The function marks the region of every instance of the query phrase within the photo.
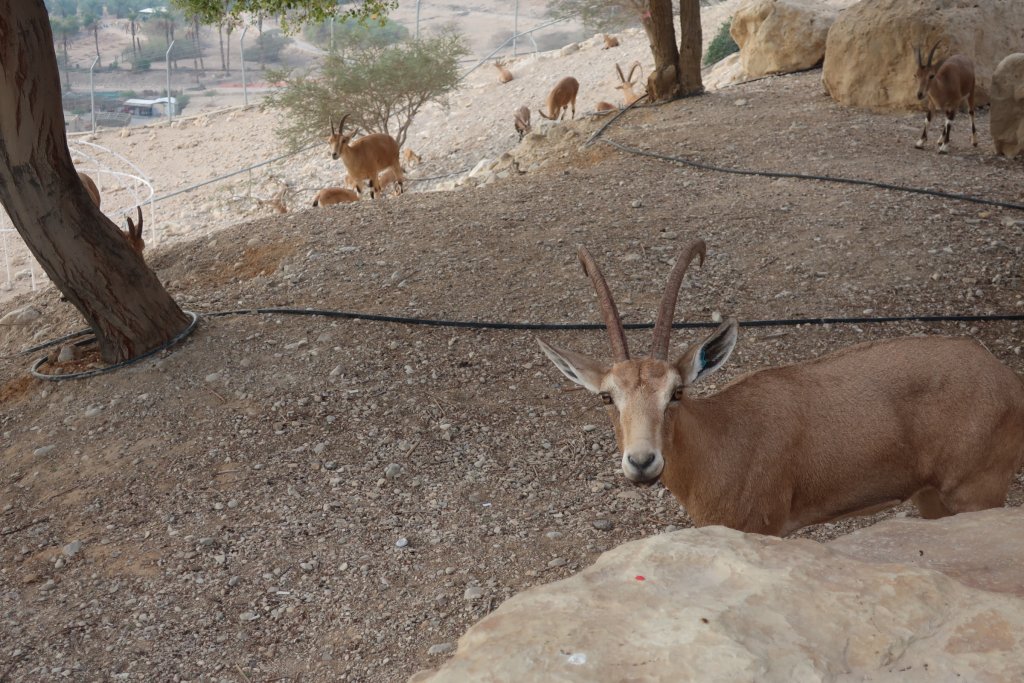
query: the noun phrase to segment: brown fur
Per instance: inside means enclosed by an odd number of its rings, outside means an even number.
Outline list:
[[[643,70],[639,61],[634,61],[630,66],[628,77],[624,75],[620,66],[616,63],[616,68],[617,74],[620,80],[620,84],[614,87],[623,91],[624,106],[630,106],[644,95],[634,93],[634,88],[643,78]],[[634,75],[639,68],[639,78],[634,81]]]
[[[938,43],[929,52],[927,63],[923,60],[920,48],[916,49],[917,63],[916,78],[918,82],[917,98],[925,102],[926,122],[921,136],[914,146],[922,149],[927,139],[927,133],[933,113],[937,111],[943,112],[947,120],[943,125],[943,132],[939,142],[939,153],[947,153],[953,118],[966,99],[971,120],[973,147],[978,145],[975,121],[975,74],[973,62],[966,55],[956,54],[933,64],[934,56]]]
[[[620,46],[619,40],[615,36],[607,34],[603,34],[604,46],[602,49],[608,49]]]
[[[422,162],[421,156],[410,148],[405,148],[402,153],[402,158],[407,167],[411,167],[414,163],[418,165]]]
[[[541,116],[549,120],[564,119],[564,114],[570,106],[572,113],[571,119],[575,117],[575,105],[579,87],[578,81],[570,76],[562,79],[555,85],[548,95],[547,104],[548,111],[551,115],[545,114],[543,110],[538,110]]]
[[[131,247],[141,256],[145,248],[145,243],[142,236],[143,230],[143,215],[141,210],[141,206],[137,206],[138,220],[137,225],[133,222],[130,216],[126,216],[128,231],[121,233]]]
[[[384,133],[371,133],[352,142],[355,132],[347,135],[343,134],[344,118],[335,133],[332,122],[332,134],[327,140],[332,150],[332,158],[336,159],[341,158],[356,186],[356,191],[360,192],[364,180],[371,184],[371,198],[381,191],[378,181],[378,174],[385,169],[389,168],[393,170],[399,189],[403,187],[404,177],[399,160],[399,145],[391,136]]]
[[[101,197],[97,186],[90,176],[82,172],[78,172],[78,177],[92,200],[99,209],[101,205]]]
[[[494,65],[498,71],[498,81],[503,84],[510,82],[514,79],[513,75],[509,69],[507,68],[502,60],[495,60]]]
[[[524,136],[532,130],[530,110],[525,106],[520,106],[514,113],[514,123],[515,129],[519,135],[520,142]]]
[[[783,535],[807,525],[875,511],[911,499],[926,519],[1000,506],[1024,458],[1024,382],[972,338],[908,337],[855,345],[816,360],[750,373],[705,399],[688,397],[684,390],[725,363],[736,333],[736,321],[728,321],[701,343],[692,345],[674,364],[657,358],[626,359],[610,366],[583,355],[542,344],[542,349],[570,379],[615,401],[608,409],[625,467],[663,459],[663,468],[635,481],[660,480],[684,506],[696,525],[723,525],[748,532]],[[714,366],[698,375],[694,368],[704,368],[704,353]]]
[[[328,187],[319,191],[314,200],[312,205],[315,207],[320,206],[326,206],[359,201],[359,195],[353,190],[344,188],[332,187]]]

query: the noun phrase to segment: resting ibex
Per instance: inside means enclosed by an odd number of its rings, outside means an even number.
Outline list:
[[[616,63],[616,69],[620,84],[614,87],[623,91],[624,105],[628,107],[641,98],[643,95],[634,93],[634,88],[643,77],[643,70],[639,61],[634,61],[630,66],[628,78],[625,76],[620,66]],[[634,82],[634,75],[639,69],[639,79]]]
[[[353,190],[345,188],[329,187],[319,191],[312,204],[313,207],[324,206],[328,206],[338,204],[355,202],[359,200],[359,195]]]
[[[571,119],[575,117],[575,105],[579,87],[578,81],[571,76],[561,79],[550,92],[547,99],[547,106],[550,116],[539,110],[540,115],[548,120],[564,119],[564,114],[571,105],[572,114]]]
[[[380,172],[387,168],[393,169],[398,187],[402,187],[404,179],[399,160],[399,145],[390,135],[383,133],[368,134],[350,143],[357,130],[347,135],[343,133],[343,127],[348,115],[341,120],[336,133],[331,119],[331,135],[328,139],[332,152],[332,159],[342,158],[350,176],[356,184],[356,191],[361,193],[363,181],[369,181],[371,186],[371,199],[381,190],[377,179]]]
[[[934,54],[940,42],[936,42],[929,52],[927,63],[923,61],[920,47],[916,48],[918,89],[917,96],[919,100],[926,100],[926,121],[921,137],[915,144],[918,149],[923,148],[927,140],[927,133],[934,110],[942,111],[946,115],[942,135],[939,141],[939,153],[947,153],[952,125],[956,112],[966,98],[968,104],[972,129],[972,146],[978,146],[975,122],[975,75],[973,63],[966,55],[956,54],[933,64]]]
[[[608,49],[620,46],[619,40],[613,35],[603,34],[604,46],[602,49]]]
[[[689,347],[674,363],[668,361],[669,339],[677,296],[688,264],[697,256],[704,260],[706,245],[698,239],[682,252],[671,274],[658,311],[651,357],[631,360],[623,327],[605,279],[585,248],[578,255],[598,294],[615,358],[611,364],[540,342],[543,351],[567,378],[602,397],[614,427],[625,476],[634,482],[650,483],[660,479],[684,506],[696,525],[723,525],[747,532],[783,535],[807,525],[880,510],[911,498],[926,519],[1000,506],[1024,457],[1024,382],[973,339],[945,337],[909,337],[859,344],[816,360],[754,372],[701,400],[687,395],[687,390],[726,364],[737,340],[737,320],[727,320],[703,341]]]
[[[520,106],[514,113],[514,123],[515,129],[519,135],[520,142],[526,134],[530,132],[532,128],[531,123],[531,117],[530,110],[525,106]]]
[[[498,71],[498,81],[503,84],[512,81],[514,78],[512,73],[505,65],[504,61],[500,60],[495,60],[494,65]]]
[[[78,172],[78,176],[80,180],[96,207],[100,209],[101,199],[99,191],[95,183],[90,176],[82,172]]]

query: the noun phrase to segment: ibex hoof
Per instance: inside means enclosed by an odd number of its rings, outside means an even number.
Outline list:
[[[948,152],[948,145],[941,145],[938,150],[939,155],[940,154],[947,154]]]
[[[915,148],[919,149],[923,149],[925,145],[925,140],[921,139],[919,139],[915,144]]]

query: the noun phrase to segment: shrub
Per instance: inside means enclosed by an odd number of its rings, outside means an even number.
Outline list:
[[[247,44],[243,53],[243,60],[251,62],[279,62],[280,54],[284,47],[293,42],[292,38],[283,34],[279,29],[273,29],[264,32],[257,37],[253,44]]]
[[[716,63],[729,55],[739,51],[739,47],[733,39],[730,33],[731,22],[731,18],[721,24],[718,32],[710,43],[704,56],[703,63],[706,66]]]

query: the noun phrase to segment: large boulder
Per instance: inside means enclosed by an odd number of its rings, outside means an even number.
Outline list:
[[[825,53],[826,38],[830,27],[838,15],[838,11],[823,4],[807,0],[753,0],[741,7],[733,16],[730,33],[740,49],[740,63],[748,76],[752,77],[797,71],[813,67],[821,62]]]
[[[921,45],[923,52],[941,40],[935,59],[958,53],[964,53],[974,61],[976,74],[976,103],[980,106],[989,102],[994,68],[1005,55],[1020,48],[1020,32],[1024,22],[1024,2],[1017,0],[863,0],[842,13],[829,30],[826,46],[823,73],[824,88],[837,101],[845,105],[881,109],[918,108],[915,48]]]
[[[998,154],[1013,157],[1024,149],[1024,53],[1014,53],[1004,58],[997,67],[993,75],[991,99],[990,131]]]
[[[909,522],[899,526],[898,543],[887,543],[881,530],[858,547],[846,546],[857,558],[812,541],[748,535],[718,526],[686,530],[629,543],[602,555],[594,565],[573,577],[516,595],[460,638],[457,654],[437,671],[418,674],[411,680],[421,683],[515,682],[724,681],[880,681],[904,683],[942,681],[1024,681],[1024,598],[972,587],[931,568],[891,562],[883,552],[881,564],[859,559],[870,546],[898,546],[899,557],[929,556],[934,550],[971,571],[985,573],[983,556],[997,537],[1020,552],[1024,535],[1024,513],[1019,509],[970,513],[945,520]],[[1018,569],[1024,560],[1019,553],[1013,560]]]

